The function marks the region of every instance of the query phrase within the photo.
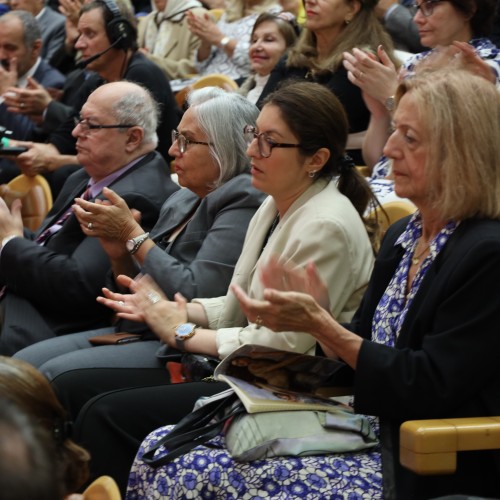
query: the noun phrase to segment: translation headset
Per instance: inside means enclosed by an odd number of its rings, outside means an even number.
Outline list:
[[[114,0],[96,0],[96,2],[104,5],[112,14],[112,19],[106,25],[106,33],[111,44],[118,49],[128,50],[132,44],[132,40],[135,35],[135,31],[129,20],[122,16],[118,7]]]
[[[109,22],[105,22],[106,34],[110,42],[110,46],[104,50],[92,56],[77,63],[76,68],[83,68],[106,53],[113,48],[120,49],[126,51],[134,46],[136,35],[136,31],[128,19],[122,16],[118,7],[114,0],[95,0],[95,3],[103,5],[111,14],[112,18]]]

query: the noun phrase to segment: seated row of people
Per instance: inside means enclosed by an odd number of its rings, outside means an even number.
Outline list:
[[[142,460],[142,452],[169,430],[162,428],[148,438],[134,462],[128,492],[129,498],[154,496],[160,487],[165,496],[211,491],[226,499],[265,489],[271,480],[274,494],[292,489],[321,496],[353,494],[361,489],[372,498],[426,498],[454,492],[492,496],[498,488],[495,453],[459,456],[458,473],[448,478],[420,478],[398,465],[398,430],[402,420],[498,414],[498,371],[496,367],[496,319],[500,306],[495,294],[498,252],[499,182],[497,134],[500,123],[500,97],[494,85],[465,71],[445,71],[419,74],[400,83],[396,93],[395,129],[383,151],[393,162],[397,195],[409,198],[419,208],[416,214],[389,229],[366,290],[366,283],[373,264],[373,250],[362,217],[370,193],[344,154],[348,128],[341,105],[327,89],[315,83],[291,83],[269,96],[254,124],[246,127],[253,185],[271,195],[260,207],[252,221],[226,297],[188,301],[178,294],[173,301],[149,275],[136,280],[123,276],[117,279],[133,293],[107,289],[100,301],[124,318],[146,323],[164,344],[158,353],[158,340],[119,346],[91,347],[87,340],[98,332],[71,335],[33,345],[15,356],[39,365],[76,421],[76,439],[91,450],[93,474],[111,473],[124,488],[133,454],[146,434],[156,427],[178,421],[198,396],[219,391],[221,385],[201,383],[171,385],[161,356],[174,348],[223,357],[245,342],[339,357],[352,368],[355,411],[380,416],[382,453],[377,449],[368,453],[297,458],[291,462],[278,458],[247,464],[234,462],[217,439],[215,448],[201,448],[154,472]],[[128,236],[142,231],[131,219],[120,199],[108,192],[110,204],[79,202],[75,213],[87,234],[94,232],[121,256]],[[205,120],[197,96],[215,91],[203,89],[192,94],[193,106],[181,123],[173,148],[179,148],[178,165],[181,180],[186,180],[189,155],[211,148],[211,139],[190,118]],[[112,225],[111,213],[128,228],[115,235],[121,243],[111,245],[106,228]],[[218,109],[237,95],[217,91]],[[212,133],[227,128],[228,118],[211,121]],[[310,481],[307,468],[323,473],[324,481]],[[338,189],[349,195],[349,199],[339,193],[327,174],[338,174]],[[157,252],[153,242],[146,237],[143,252]],[[312,260],[317,266],[304,273],[298,270]],[[289,474],[277,480],[277,470],[284,465]],[[240,477],[238,489],[230,487],[231,476]],[[144,345],[151,343],[155,347],[143,358]],[[364,290],[364,297],[356,315],[352,315]],[[98,351],[98,370],[90,360]],[[158,372],[148,381],[147,369]],[[178,324],[190,327],[188,334]]]
[[[255,220],[258,221],[258,217],[267,214],[266,210],[269,211],[269,206],[274,207],[275,211],[280,215],[277,220],[271,218],[265,219],[264,223],[260,224],[256,222],[256,227],[252,226],[248,235],[254,234],[252,231],[262,233],[262,238],[250,238],[246,241],[251,241],[253,246],[257,240],[265,238],[265,232],[270,232],[269,239],[269,245],[262,249],[263,244],[257,251],[253,250],[254,254],[254,260],[250,260],[245,265],[249,264],[253,267],[262,251],[260,258],[264,259],[263,255],[266,253],[266,249],[272,246],[270,243],[279,241],[280,232],[285,226],[287,219],[287,215],[294,212],[289,212],[301,198],[300,193],[304,195],[314,187],[317,188],[322,183],[321,179],[317,179],[317,172],[312,172],[309,166],[317,166],[319,171],[323,165],[328,165],[331,157],[337,160],[338,173],[340,174],[339,187],[349,193],[353,186],[357,189],[361,189],[361,193],[365,193],[360,199],[361,201],[355,203],[358,214],[363,213],[366,208],[366,201],[370,191],[363,189],[363,181],[356,175],[352,164],[347,159],[343,157],[345,139],[343,129],[347,134],[347,121],[339,118],[343,112],[341,107],[330,92],[323,87],[316,84],[304,84],[296,84],[289,87],[284,87],[275,94],[273,94],[268,104],[264,106],[256,123],[257,127],[255,129],[255,124],[247,123],[248,127],[245,127],[247,134],[252,141],[248,148],[248,153],[251,157],[252,181],[255,187],[263,189],[264,192],[271,195],[267,202],[260,208]],[[175,328],[178,322],[185,323],[189,318],[194,325],[190,332],[191,336],[183,346],[185,347],[192,345],[196,351],[206,349],[209,353],[223,356],[228,353],[222,347],[226,338],[230,342],[228,345],[230,350],[235,337],[241,339],[239,342],[245,341],[245,337],[244,332],[248,330],[252,340],[255,335],[260,335],[264,329],[267,334],[263,342],[272,342],[273,338],[271,332],[261,326],[261,319],[266,317],[261,314],[257,314],[249,307],[262,307],[261,303],[256,305],[248,301],[244,294],[238,288],[234,288],[235,291],[230,292],[224,301],[223,300],[220,304],[218,300],[195,302],[199,305],[185,305],[185,299],[178,297],[175,302],[160,301],[162,297],[160,290],[156,290],[151,282],[147,280],[142,281],[137,284],[131,280],[131,276],[137,271],[137,267],[130,265],[134,263],[129,256],[126,250],[127,244],[126,240],[130,240],[129,245],[133,251],[138,244],[138,252],[141,251],[141,246],[145,245],[143,250],[144,252],[154,250],[157,254],[155,244],[148,239],[148,235],[144,232],[146,228],[137,225],[131,217],[120,197],[116,196],[111,192],[105,190],[103,193],[104,201],[100,203],[89,204],[83,200],[79,200],[77,204],[79,208],[75,208],[75,213],[69,215],[68,220],[75,224],[80,234],[87,238],[92,238],[92,234],[100,236],[103,246],[112,258],[113,267],[118,272],[115,274],[121,273],[123,269],[129,270],[129,274],[128,278],[122,277],[117,283],[131,288],[133,291],[137,291],[137,298],[131,298],[126,295],[115,295],[114,292],[109,292],[107,299],[101,299],[101,303],[110,305],[122,317],[140,319],[145,319],[149,321],[149,327],[158,334],[169,347],[176,345],[174,339],[176,335]],[[92,415],[97,415],[96,419],[103,415],[102,407],[99,407],[99,400],[93,400],[85,407],[85,411],[79,412],[81,407],[89,397],[93,395],[92,391],[95,390],[98,394],[104,390],[114,389],[115,380],[119,377],[110,377],[110,383],[109,387],[100,386],[101,382],[106,379],[95,370],[88,370],[88,358],[92,357],[92,354],[88,355],[84,354],[84,351],[94,351],[98,348],[86,349],[90,347],[87,336],[78,340],[76,348],[81,352],[71,353],[72,358],[65,359],[68,348],[65,342],[66,338],[60,339],[56,339],[51,342],[58,343],[61,347],[59,351],[53,344],[48,347],[44,355],[45,357],[42,361],[44,365],[47,358],[47,353],[49,353],[47,367],[42,368],[51,377],[49,368],[52,362],[51,358],[56,354],[65,354],[59,359],[54,360],[54,367],[56,362],[60,363],[58,370],[54,370],[54,377],[53,384],[58,386],[63,400],[66,406],[71,409],[73,416],[80,415],[78,428],[81,429],[82,440],[88,439],[83,437],[85,433],[85,429],[88,429],[88,422]],[[180,130],[174,133],[172,137],[174,145],[171,150],[173,154],[177,148],[179,148],[175,163],[178,167],[179,178],[181,183],[186,183],[192,180],[188,171],[183,168],[183,165],[189,164],[189,153],[194,150],[197,154],[202,149],[206,149],[211,156],[214,149],[218,144],[220,138],[217,133],[213,140],[209,138],[209,132],[202,127],[192,130],[193,121],[198,124],[197,120],[198,118],[196,113],[197,107],[196,105],[192,109],[193,113],[186,113],[185,117],[187,122],[181,121]],[[92,113],[87,116],[84,113],[85,106],[82,110],[82,116],[80,116],[80,122],[75,129],[75,135],[82,134],[78,139],[82,147],[81,153],[90,156],[98,149],[85,149],[85,142],[89,143],[92,137],[99,137],[99,133],[108,132],[101,130],[107,126],[112,127],[121,126],[115,132],[118,134],[124,134],[128,142],[132,135],[131,130],[137,126],[132,126],[132,121],[129,121],[130,115],[122,118],[127,118],[124,120],[120,119],[113,123],[109,123],[103,116],[97,115],[99,119],[94,122]],[[5,227],[10,230],[15,226],[15,231],[11,234],[7,234],[2,240],[5,244],[5,248],[2,252],[1,260],[3,272],[3,254],[8,251],[10,245],[23,240],[23,238],[19,238],[19,217],[15,216],[17,208],[14,212],[14,221],[12,221],[12,217],[8,217],[4,210]],[[410,189],[408,185],[403,182],[406,178],[402,173],[397,171],[395,166],[395,173],[401,177],[395,177],[400,183],[400,189],[398,189],[398,193],[410,198],[424,212],[421,207],[425,207],[425,199],[421,201],[419,192],[415,192]],[[276,160],[276,169],[266,169],[267,164],[274,164],[277,153],[280,161],[285,161],[280,156],[290,155],[294,155],[292,158],[298,162],[302,169],[289,171],[290,163],[290,159],[287,164],[287,169],[284,173],[277,167],[282,163]],[[306,255],[308,246],[304,242],[304,228],[301,226],[301,234],[297,235],[297,245],[290,250],[290,257],[293,261],[298,260],[297,264],[302,265],[306,263],[301,259],[296,259],[294,256],[297,251],[299,256],[303,250]],[[319,101],[324,108],[326,103],[330,101],[335,104],[336,108],[331,110],[330,115],[333,115],[337,121],[337,128],[332,124],[325,117],[325,124],[319,117],[323,116],[320,109],[318,109]],[[430,238],[427,246],[420,247],[420,251],[412,247],[418,257],[413,258],[417,262],[413,264],[419,268],[414,269],[416,273],[421,267],[417,265],[422,263],[424,257],[431,247],[433,238]],[[316,122],[323,125],[324,130],[334,131],[335,136],[333,145],[330,141],[325,145],[318,141],[318,138],[324,140],[324,135],[316,128]],[[257,275],[256,279],[259,286],[253,289],[251,283],[245,283],[247,288],[254,291],[251,294],[257,298],[263,294],[262,277]],[[193,387],[193,391],[186,391],[186,397],[182,412],[187,410],[186,406],[189,406],[199,393],[197,388]],[[109,227],[111,223],[118,222],[123,221],[126,234],[119,230],[120,226],[115,226],[119,228],[114,234],[108,234],[105,230],[105,226]],[[233,304],[235,310],[238,314],[231,316],[230,309],[229,305],[227,311],[229,315],[227,321],[223,321],[225,315],[219,312],[221,304]],[[76,369],[73,374],[68,370],[67,366],[76,367],[80,367],[94,374],[83,380]],[[406,158],[403,154],[403,159],[401,159],[401,150],[397,148],[392,150],[389,155],[394,161],[399,158],[401,165],[405,165]],[[139,441],[145,436],[144,431],[149,432],[152,428],[151,426],[147,431],[143,425],[140,431],[142,435],[138,437],[131,431],[132,438],[128,441],[133,443],[136,449],[138,440]],[[145,344],[149,344],[149,342],[136,343],[129,346],[112,346],[111,349],[119,349],[130,348],[130,350],[142,348]],[[363,79],[364,75],[356,72],[356,68],[349,69],[351,75],[346,71],[347,78],[356,79]],[[153,371],[148,372],[153,374],[153,381],[161,371],[158,368],[158,361],[155,356]],[[38,353],[42,353],[43,344],[35,344],[31,355],[38,356]],[[306,344],[301,343],[311,337],[303,333],[299,335],[300,342],[298,344],[298,350]],[[14,280],[6,289],[6,294],[15,292],[15,288],[17,284]],[[106,441],[99,439],[99,444],[92,444],[93,436],[90,436],[89,443],[89,447],[97,446],[99,448]],[[186,225],[179,224],[177,228],[181,234],[191,223],[189,218]],[[123,435],[123,429],[118,427],[120,420],[116,419],[113,424],[113,428]],[[330,256],[326,273],[328,273],[328,269],[333,269],[332,262],[335,262],[337,257]],[[143,367],[146,373],[150,365],[141,365],[142,361],[137,355],[137,360],[139,364],[138,368]],[[243,309],[247,315],[243,316],[237,301],[236,296],[242,301]],[[280,206],[284,205],[286,209],[287,204],[286,200],[290,201],[291,205],[285,210],[285,214],[281,214]],[[287,102],[291,102],[290,95],[294,98],[293,110],[288,110]],[[106,457],[104,450],[99,449],[97,453],[93,453],[97,457]],[[103,356],[104,361],[102,367],[113,369],[107,363],[105,352]],[[173,237],[174,245],[178,236],[174,230],[176,228],[172,228],[173,233],[169,236]],[[319,204],[315,208],[313,215],[323,217],[318,210]],[[223,133],[227,136],[227,124],[232,122],[226,119]],[[314,248],[322,246],[312,237],[310,242],[315,244]],[[246,254],[247,243],[242,252],[240,260],[244,258]],[[141,311],[141,309],[136,309],[136,304],[140,304],[144,305],[145,311]],[[331,189],[332,183],[326,182],[324,190]],[[308,123],[307,131],[302,129],[300,123]],[[417,137],[409,137],[414,141],[418,141],[422,138],[417,134]],[[367,230],[363,228],[365,241],[368,241]],[[276,181],[280,181],[278,188],[274,190],[273,186]],[[368,262],[371,267],[371,262],[365,257],[363,260],[364,266]],[[62,225],[61,231],[65,229],[66,222],[58,223],[58,225]],[[108,429],[105,434],[108,436],[112,435],[113,431]],[[106,468],[109,464],[109,458],[105,458],[104,461]],[[317,237],[318,235],[323,234],[318,229],[313,236]],[[286,244],[281,250],[283,254],[286,254]],[[351,202],[358,200],[357,195],[351,198]],[[330,294],[340,291],[336,287],[335,290],[330,290]],[[125,377],[119,383],[124,382],[128,385],[129,383]],[[349,229],[349,237],[353,238],[355,236],[351,234],[352,228]],[[311,344],[306,350],[314,347],[314,339]],[[235,272],[235,277],[237,280],[241,273]],[[131,370],[130,375],[130,380],[134,379],[134,375]],[[66,215],[66,211],[61,210],[60,216]],[[338,240],[342,241],[341,237],[334,237],[336,243]],[[169,422],[168,417],[165,417],[162,423]],[[314,228],[314,226],[309,219],[307,224]],[[289,177],[293,173],[297,174],[297,178]],[[168,322],[162,315],[162,313],[167,314]],[[70,352],[74,350],[75,345],[69,347]],[[164,385],[169,384],[164,379],[161,383]],[[412,150],[407,154],[411,156],[415,152]],[[127,455],[130,459],[130,447],[129,450],[129,455],[123,454],[124,459]],[[200,194],[195,192],[202,199],[200,206],[204,199]],[[79,220],[80,227],[78,227],[75,217]],[[494,217],[491,213],[487,213],[487,217]],[[241,126],[237,133],[242,135]],[[99,56],[98,58],[88,64],[91,64],[99,60]],[[171,299],[172,291],[166,297]],[[193,314],[193,316],[186,316],[186,307],[188,314]],[[349,244],[344,242],[344,246],[349,248]],[[56,276],[58,272],[54,272],[50,276]],[[72,277],[70,273],[67,277],[70,281]],[[331,283],[331,279],[327,278],[328,285]],[[352,275],[347,283],[351,284]],[[348,289],[346,284],[341,290]],[[404,94],[401,98],[401,102],[404,102]],[[308,104],[305,106],[296,104],[301,103]],[[125,217],[116,215],[125,213]],[[254,324],[258,317],[260,318],[257,324]],[[277,340],[282,337],[275,334]],[[79,389],[79,384],[83,384],[83,388]],[[258,113],[257,108],[253,108],[255,113]],[[437,9],[442,6],[438,5],[433,8]],[[211,129],[215,127],[214,123],[210,122],[212,125]],[[200,179],[195,176],[194,182]],[[456,217],[467,217],[467,214]],[[205,327],[203,328],[196,328],[197,325]],[[99,89],[95,94],[99,97]],[[286,241],[290,242],[294,238],[290,238]],[[286,177],[281,177],[281,175],[286,173]],[[323,227],[328,225],[323,221]],[[203,177],[202,181],[205,182],[207,179]],[[69,206],[67,199],[64,203]],[[122,474],[125,469],[121,466]],[[321,241],[327,239],[322,236]],[[323,250],[327,256],[328,251]],[[176,417],[172,419],[173,422],[178,415],[176,413]],[[361,220],[359,215],[356,220]],[[58,233],[55,233],[54,238],[56,238]],[[335,307],[332,302],[330,307]],[[212,330],[211,329],[217,330],[215,334]],[[162,374],[167,373],[162,369]],[[91,387],[90,392],[87,392],[89,387]],[[347,33],[347,27],[343,30]],[[365,59],[362,59],[363,63],[366,63]],[[105,89],[107,87],[100,87],[100,89]],[[239,96],[233,96],[236,100]],[[321,101],[317,98],[321,95]],[[427,140],[427,136],[421,136]],[[274,222],[277,222],[273,230]],[[321,256],[317,259],[321,262]],[[147,265],[147,259],[143,263]],[[233,330],[236,324],[237,330]],[[169,386],[168,391],[173,390]],[[79,148],[77,153],[81,154]],[[273,200],[274,205],[269,201]],[[302,212],[297,209],[297,213]],[[424,217],[425,213],[422,213],[422,217]],[[415,244],[419,244],[419,239]],[[345,360],[349,363],[349,358]],[[32,362],[36,365],[36,360]],[[161,390],[166,390],[164,386]],[[124,393],[123,397],[128,397]],[[302,88],[307,90],[300,91]],[[239,263],[236,268],[239,269]],[[68,339],[73,336],[67,336]],[[144,384],[141,381],[139,385]],[[397,127],[396,133],[399,132]],[[333,202],[332,196],[330,201]],[[282,336],[287,339],[286,335]],[[267,339],[268,335],[271,340]],[[291,348],[295,347],[290,344]],[[350,24],[354,24],[353,20]],[[315,126],[311,126],[313,122]],[[320,274],[324,274],[322,270]],[[465,48],[464,53],[467,53]],[[225,98],[228,95],[224,94]],[[92,103],[91,97],[89,100]],[[207,198],[207,193],[204,198]],[[305,202],[304,206],[308,205]],[[29,248],[34,248],[33,245]],[[359,330],[355,329],[356,333]],[[191,335],[196,332],[196,335]],[[95,374],[95,379],[92,378]],[[120,384],[119,387],[124,387]],[[115,397],[115,394],[110,397]],[[129,425],[126,422],[125,426]],[[90,109],[92,112],[92,105]],[[188,161],[186,164],[186,157]],[[337,280],[341,278],[336,277]],[[285,342],[291,343],[286,340]],[[246,103],[250,106],[250,103]],[[294,218],[290,216],[290,219]],[[54,222],[58,222],[59,219]]]
[[[242,314],[233,295],[224,296],[234,271],[233,280],[258,297],[263,289],[258,266],[275,253],[302,266],[313,259],[330,286],[332,313],[348,320],[356,309],[373,266],[374,252],[362,215],[372,197],[368,185],[345,155],[347,121],[340,102],[322,85],[298,81],[272,95],[257,119],[258,109],[242,96],[215,88],[200,89],[191,95],[191,105],[182,118],[172,149],[180,184],[186,187],[168,199],[151,238],[132,216],[124,201],[110,190],[102,191],[108,202],[89,203],[79,199],[70,220],[75,224],[78,217],[82,232],[98,244],[97,237],[110,258],[113,270],[118,276],[116,286],[134,287],[132,278],[140,271],[154,277],[159,282],[161,294],[173,300],[175,292],[182,291],[188,299],[203,297],[203,308],[198,304],[196,323],[206,328],[187,342],[195,350],[223,357],[238,345],[253,339],[302,352],[314,351],[314,340],[309,336],[292,331],[274,338],[268,330],[255,324]],[[112,389],[170,383],[163,360],[156,355],[161,343],[154,338],[126,345],[93,347],[89,340],[104,331],[92,331],[87,333],[65,335],[50,342],[39,342],[15,355],[29,360],[56,384],[58,395],[76,421],[81,408],[91,396]],[[127,466],[121,470],[122,482],[135,452],[133,448],[122,456]],[[76,390],[67,375],[88,384],[88,390]],[[110,462],[97,451],[94,455],[96,471],[100,460]],[[127,329],[124,323],[106,328],[105,332]],[[95,91],[91,98],[105,89],[122,84],[109,84]],[[188,407],[196,395],[187,392],[185,397]],[[20,238],[14,238],[4,248],[5,253]],[[270,195],[259,208],[262,197],[259,191]],[[254,216],[243,244],[246,228],[256,209]],[[338,185],[330,179],[339,176]],[[151,329],[145,323],[140,329]],[[78,374],[84,371],[84,380]]]

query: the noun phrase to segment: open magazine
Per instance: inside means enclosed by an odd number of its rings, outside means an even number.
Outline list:
[[[321,410],[326,411],[340,405],[344,406],[344,398],[333,398],[325,397],[338,373],[346,369],[345,363],[332,359],[278,350],[262,346],[245,344],[225,358],[215,369],[214,379],[228,383],[243,403],[248,413],[288,410]],[[337,395],[351,393],[345,390],[336,392]]]

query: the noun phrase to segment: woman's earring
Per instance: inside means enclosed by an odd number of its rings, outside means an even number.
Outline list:
[[[345,19],[345,23],[346,25],[350,24],[351,20],[352,19]]]
[[[314,170],[313,171],[309,171],[308,174],[308,175],[310,178],[314,178],[315,177],[316,171]]]

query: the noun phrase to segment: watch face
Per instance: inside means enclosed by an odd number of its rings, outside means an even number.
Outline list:
[[[193,331],[196,327],[196,325],[192,323],[184,323],[186,324],[182,324],[177,327],[176,332],[177,337],[183,337],[190,336],[193,332]]]
[[[178,339],[183,340],[188,339],[194,335],[196,326],[194,323],[182,323],[184,324],[178,326],[175,330],[175,335]]]

